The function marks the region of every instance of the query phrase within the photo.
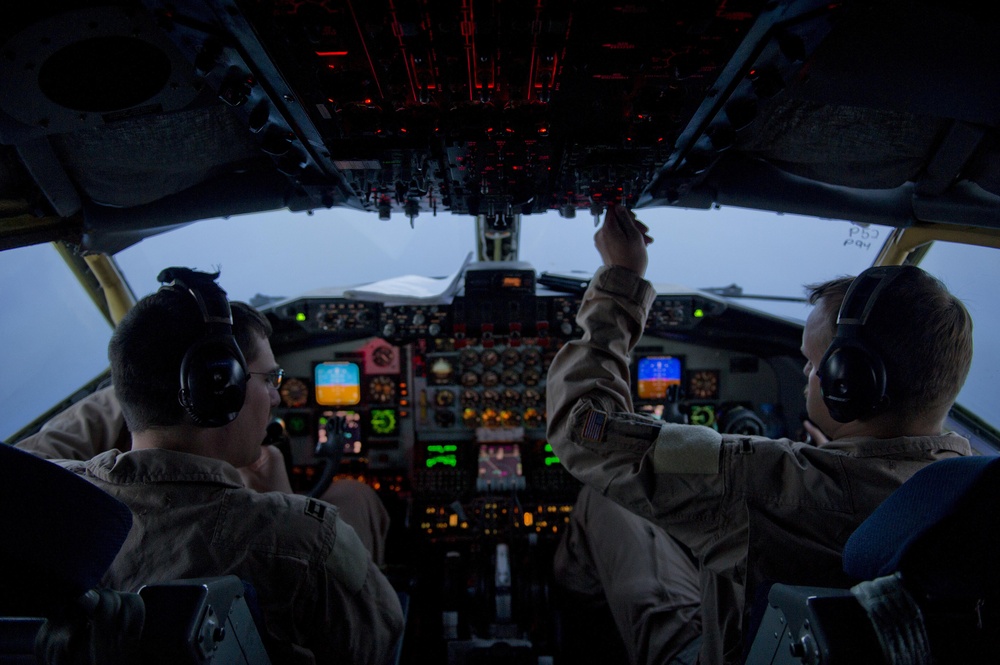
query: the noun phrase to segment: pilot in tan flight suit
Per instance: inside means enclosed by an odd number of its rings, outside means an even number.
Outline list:
[[[87,460],[108,450],[129,451],[133,443],[113,387],[109,386],[98,390],[76,402],[47,421],[39,431],[17,442],[17,447],[49,460]],[[376,491],[364,483],[344,478],[332,483],[319,499],[336,506],[340,517],[355,530],[377,564],[383,565],[390,517]],[[238,469],[246,487],[262,492],[277,491],[293,493],[280,451],[273,445],[261,446],[259,458],[249,465]]]
[[[231,328],[219,325],[219,311],[231,309],[213,276],[180,269],[165,280],[169,285],[140,301],[120,322],[109,345],[113,381],[132,439],[131,451],[108,450],[87,461],[59,462],[127,504],[135,517],[129,536],[101,583],[110,588],[134,592],[144,584],[176,579],[235,574],[255,587],[264,624],[262,637],[274,662],[322,663],[341,662],[378,664],[391,662],[404,625],[398,597],[353,529],[339,517],[337,508],[322,501],[283,492],[259,492],[246,488],[238,467],[253,475],[271,408],[277,403],[277,365],[267,340],[271,328],[265,318],[248,306],[233,302]]]
[[[556,557],[556,578],[574,593],[607,601],[633,663],[699,663],[706,665],[742,662],[750,634],[744,635],[752,605],[770,582],[843,587],[852,583],[841,570],[841,551],[849,535],[891,492],[921,468],[937,460],[972,453],[968,440],[941,428],[966,377],[972,358],[972,322],[964,306],[935,279],[916,267],[892,268],[877,282],[881,290],[864,325],[864,338],[885,365],[885,396],[852,411],[823,400],[819,378],[834,371],[824,357],[835,338],[837,315],[853,281],[847,278],[812,287],[810,302],[815,304],[802,333],[810,427],[818,444],[723,434],[706,427],[665,423],[633,412],[629,382],[630,353],[640,339],[655,292],[643,277],[647,263],[648,229],[622,207],[612,207],[594,240],[604,262],[585,293],[577,319],[585,334],[562,348],[550,366],[547,385],[549,442],[568,470],[585,484]]]

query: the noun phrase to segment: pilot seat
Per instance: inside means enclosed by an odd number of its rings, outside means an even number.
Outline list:
[[[15,665],[42,663],[243,663],[261,665],[270,663],[246,599],[252,590],[234,576],[146,585],[136,594],[97,588],[101,578],[121,548],[132,526],[132,515],[126,505],[70,471],[5,443],[0,448],[0,664]]]
[[[863,522],[847,541],[843,556],[844,572],[861,582],[850,589],[829,589],[775,584],[769,591],[768,604],[745,663],[749,665],[884,663],[915,665],[973,665],[1000,662],[1000,505],[1000,457],[972,456],[938,461],[921,470],[899,488]]]

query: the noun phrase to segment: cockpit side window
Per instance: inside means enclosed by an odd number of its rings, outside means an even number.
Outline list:
[[[0,340],[0,365],[4,379],[0,384],[0,438],[7,441],[45,412],[91,381],[108,367],[107,346],[112,328],[51,244],[43,244],[0,251]]]

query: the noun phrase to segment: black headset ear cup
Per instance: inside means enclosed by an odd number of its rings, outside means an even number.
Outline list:
[[[197,425],[205,427],[221,427],[234,420],[242,408],[245,399],[248,374],[247,364],[233,334],[232,310],[224,290],[215,282],[218,274],[204,273],[185,268],[173,267],[162,270],[157,279],[165,285],[161,288],[188,294],[195,300],[204,325],[202,336],[188,348],[181,362],[178,400]]]
[[[864,327],[882,292],[909,267],[905,266],[877,266],[865,270],[853,280],[846,293],[838,314],[836,334],[817,368],[823,399],[832,417],[839,422],[849,422],[876,413],[887,406],[887,373],[883,359],[865,340]]]
[[[196,424],[205,427],[220,427],[235,419],[244,404],[247,378],[243,356],[232,337],[214,336],[197,341],[186,353],[181,366],[181,387],[179,400]]]
[[[824,402],[834,420],[844,423],[855,420],[876,410],[885,401],[886,371],[879,357],[857,339],[847,339],[831,345],[821,361],[820,384]]]

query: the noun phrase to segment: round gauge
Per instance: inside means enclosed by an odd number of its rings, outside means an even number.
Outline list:
[[[501,381],[504,385],[509,386],[513,386],[520,382],[520,378],[519,373],[514,370],[508,369],[501,372]]]
[[[461,380],[461,384],[466,387],[471,387],[477,385],[479,382],[479,377],[474,371],[468,371],[462,374]]]
[[[533,386],[538,384],[541,378],[539,372],[532,370],[527,370],[524,374],[522,379],[524,384],[528,386]]]
[[[396,392],[396,385],[394,380],[387,376],[377,376],[372,378],[369,384],[369,394],[371,402],[381,403],[385,403],[394,399]]]
[[[482,395],[482,402],[484,406],[495,407],[499,405],[500,401],[500,394],[495,390],[485,390]]]
[[[479,361],[479,356],[477,352],[471,349],[464,349],[460,355],[460,362],[463,367],[468,368],[475,366]]]
[[[542,401],[541,394],[537,390],[529,388],[524,391],[522,397],[522,401],[525,406],[536,406]]]
[[[522,419],[521,415],[518,412],[510,410],[502,410],[500,413],[500,423],[505,427],[516,427],[521,425]]]
[[[487,408],[482,412],[481,421],[483,426],[493,428],[500,426],[501,422],[500,417],[500,413],[496,410],[491,408]]]
[[[446,407],[452,405],[455,399],[455,395],[453,391],[449,390],[437,390],[435,393],[434,399],[436,406]]]
[[[372,355],[372,359],[375,364],[381,367],[387,367],[395,360],[395,351],[390,347],[380,346],[373,351]]]
[[[464,407],[469,407],[477,405],[480,400],[479,394],[473,390],[464,390],[461,395],[461,405]]]
[[[516,406],[520,401],[520,396],[518,392],[512,389],[508,388],[501,393],[501,402],[504,406],[509,407]]]
[[[688,397],[694,399],[717,399],[719,395],[719,375],[717,371],[711,370],[699,370],[691,373],[689,377],[688,386]]]
[[[520,354],[518,350],[513,348],[509,348],[502,353],[502,361],[504,365],[509,367],[517,364],[520,360]]]
[[[470,428],[478,426],[480,422],[480,417],[478,412],[472,408],[465,408],[462,414],[463,425]]]
[[[297,378],[285,378],[279,390],[281,401],[283,406],[291,408],[298,408],[306,405],[309,397],[309,389],[305,382]]]
[[[500,360],[499,354],[495,351],[490,349],[482,352],[480,359],[484,367],[491,367],[497,364]]]
[[[431,363],[430,372],[434,382],[438,384],[444,384],[451,383],[454,370],[451,362],[445,358],[437,358]]]
[[[487,371],[483,373],[482,380],[483,386],[496,386],[499,382],[499,375],[495,372],[491,371]]]
[[[536,408],[527,408],[523,415],[524,424],[530,428],[536,428],[544,425],[544,417]]]
[[[435,423],[438,427],[447,428],[454,426],[456,419],[455,413],[453,411],[444,409],[438,409],[435,413]]]
[[[532,349],[528,349],[523,353],[522,358],[525,365],[530,366],[537,365],[540,361],[541,357],[539,351]]]

